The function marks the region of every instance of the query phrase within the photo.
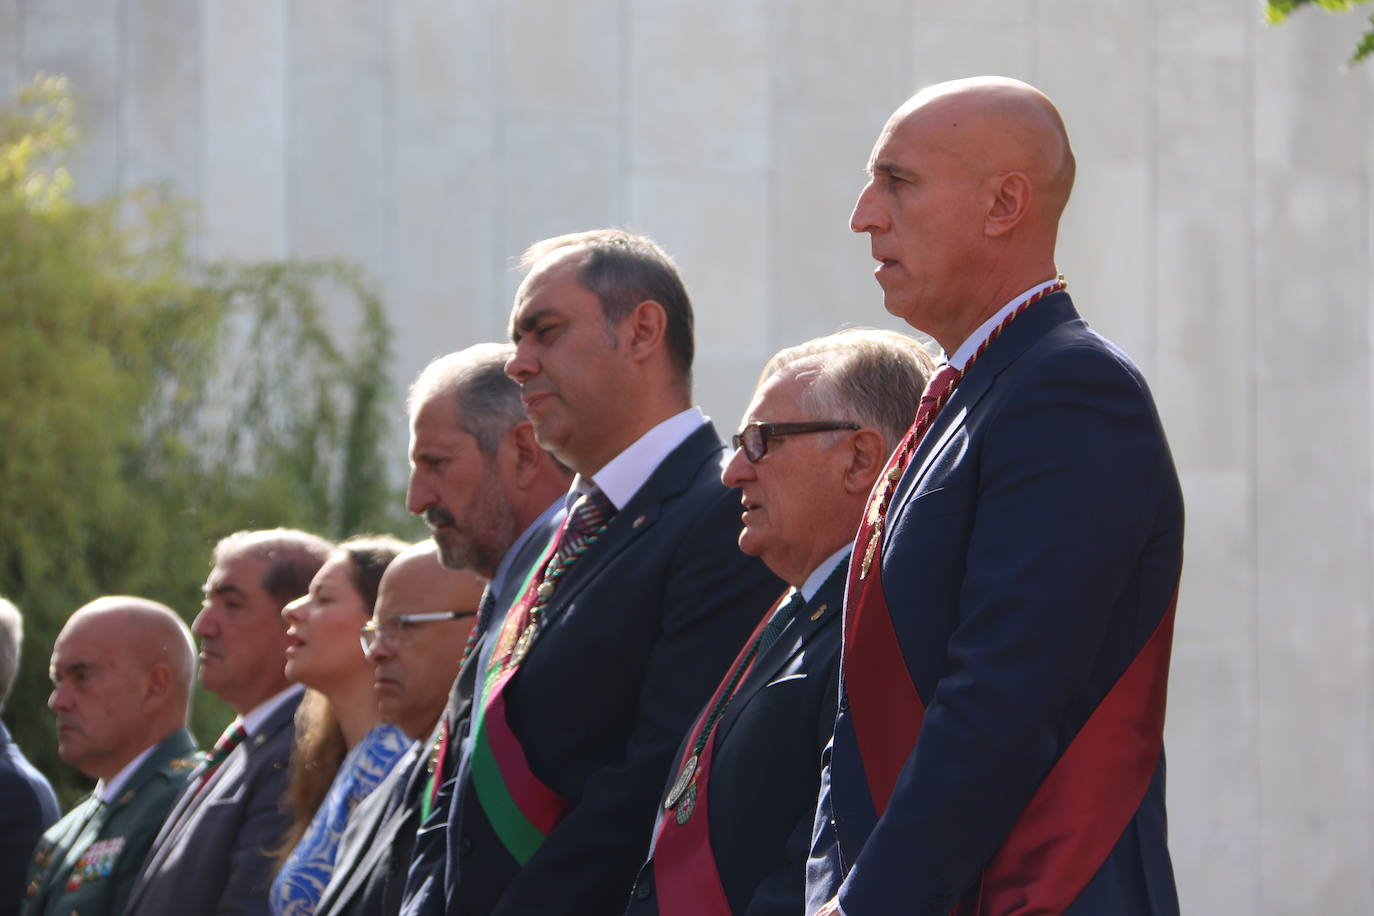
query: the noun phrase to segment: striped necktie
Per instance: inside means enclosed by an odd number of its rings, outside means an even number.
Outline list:
[[[555,560],[558,565],[565,566],[587,549],[592,535],[616,513],[615,507],[601,489],[594,487],[582,494],[574,504],[557,549]]]
[[[199,778],[196,791],[199,792],[205,785],[232,751],[247,737],[247,733],[241,721],[236,719],[225,730],[217,741],[205,761],[203,770]]]

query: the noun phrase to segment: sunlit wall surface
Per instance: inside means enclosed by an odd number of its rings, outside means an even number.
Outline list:
[[[949,77],[996,71],[1036,82],[1061,104],[1079,157],[1079,180],[1061,240],[1061,266],[1083,314],[1137,358],[1157,392],[1188,493],[1189,534],[1167,729],[1173,845],[1185,913],[1365,914],[1374,895],[1371,579],[1371,178],[1374,174],[1374,65],[1343,73],[1360,19],[1311,11],[1272,31],[1254,0],[965,0],[961,2],[700,0],[0,0],[0,95],[38,69],[68,73],[78,91],[87,139],[76,167],[83,195],[165,180],[198,207],[200,253],[217,258],[344,256],[361,262],[385,295],[396,330],[398,387],[435,354],[503,334],[521,249],[548,234],[612,223],[651,233],[678,259],[698,308],[697,396],[723,430],[734,427],[764,358],[777,348],[849,323],[894,325],[883,313],[865,241],[846,229],[868,151],[885,116],[918,86]],[[403,470],[403,419],[397,401],[397,471]]]

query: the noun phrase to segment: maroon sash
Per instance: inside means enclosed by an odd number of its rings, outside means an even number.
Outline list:
[[[675,782],[668,799],[677,802],[660,812],[653,854],[653,866],[658,892],[659,912],[664,916],[731,916],[732,912],[725,894],[710,839],[709,797],[709,775],[718,729],[713,728],[689,773],[685,768],[687,762],[680,754],[671,771]],[[787,589],[765,614],[696,720],[683,747],[689,756],[708,724],[708,716],[728,690],[738,690],[757,660],[756,648],[765,627],[787,594]]]
[[[1167,679],[1178,585],[1169,606],[1140,652],[1109,691],[1047,775],[971,891],[952,909],[952,916],[1036,916],[1060,913],[1074,901],[1104,862],[1139,807],[1150,784],[1161,753]],[[845,611],[844,677],[858,748],[875,811],[883,815],[902,768],[916,746],[926,709],[908,673],[881,584],[882,531],[871,574],[861,575],[861,551],[856,549],[851,561]],[[867,513],[855,541],[865,545],[875,529]],[[889,469],[899,460],[894,453]]]

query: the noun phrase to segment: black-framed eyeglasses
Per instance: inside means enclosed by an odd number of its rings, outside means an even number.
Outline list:
[[[379,623],[373,620],[369,620],[360,626],[360,642],[365,653],[370,653],[379,642],[385,642],[388,646],[395,648],[404,643],[415,629],[423,624],[472,617],[478,614],[476,610],[451,611],[396,615],[388,617]]]
[[[755,421],[748,424],[738,433],[732,437],[732,443],[735,450],[743,449],[746,457],[750,462],[759,462],[767,453],[769,440],[776,437],[840,430],[857,430],[861,427],[854,422],[840,421],[770,422]]]

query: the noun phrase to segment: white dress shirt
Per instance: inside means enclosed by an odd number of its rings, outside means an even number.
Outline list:
[[[978,347],[991,335],[993,331],[1010,313],[1037,294],[1059,282],[1059,278],[1055,277],[1032,287],[1014,298],[988,319],[965,340],[947,360],[948,364],[962,371],[967,367]]]
[[[618,511],[623,508],[668,455],[708,420],[699,407],[691,407],[655,426],[619,454],[592,477],[592,483],[604,493]],[[568,496],[568,507],[581,494],[591,490],[580,473],[574,480]]]

